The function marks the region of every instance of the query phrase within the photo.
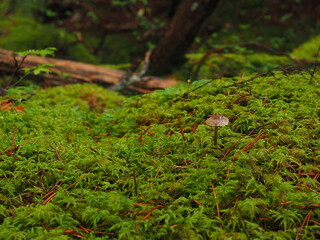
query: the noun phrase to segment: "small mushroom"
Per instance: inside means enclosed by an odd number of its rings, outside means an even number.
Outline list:
[[[215,127],[214,138],[214,144],[217,145],[218,131],[218,127],[220,126],[224,126],[228,124],[229,123],[229,119],[226,117],[220,115],[214,114],[216,115],[213,115],[205,121],[206,125],[210,126],[214,126]]]

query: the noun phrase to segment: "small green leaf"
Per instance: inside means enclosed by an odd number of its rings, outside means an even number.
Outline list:
[[[50,47],[40,50],[31,49],[26,51],[18,52],[16,53],[21,56],[32,55],[39,55],[43,57],[45,57],[49,55],[50,56],[54,56],[54,54],[57,49],[53,47]]]

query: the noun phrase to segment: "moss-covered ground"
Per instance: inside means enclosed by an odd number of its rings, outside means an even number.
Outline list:
[[[72,85],[42,89],[30,86],[10,89],[9,94],[1,99],[0,124],[0,239],[211,239],[316,239],[320,237],[320,188],[319,184],[320,156],[320,81],[319,72],[312,77],[310,73],[299,71],[291,75],[284,71],[274,71],[259,77],[249,76],[198,81],[140,96],[125,97],[93,85]],[[219,129],[218,145],[214,145],[213,128],[203,124],[213,113],[229,117],[230,124]]]
[[[196,50],[187,55],[188,61],[175,76],[182,79],[190,78],[192,82],[141,96],[126,97],[94,85],[72,85],[42,89],[30,83],[29,74],[23,81],[14,78],[9,90],[5,75],[0,78],[0,89],[7,90],[7,95],[0,98],[0,239],[54,239],[58,240],[69,239],[165,239],[222,239],[276,239],[299,240],[320,239],[320,121],[320,73],[314,65],[319,59],[319,24],[307,16],[314,11],[303,12],[300,19],[296,19],[292,8],[279,19],[276,26],[268,23],[268,19],[277,20],[277,9],[266,10],[261,1],[226,1],[214,15],[212,26],[222,26],[202,40],[198,37]],[[108,34],[97,56],[87,46],[79,42],[78,33],[43,22],[40,18],[53,14],[45,6],[45,1],[4,1],[0,2],[0,47],[15,51],[53,47],[59,49],[55,56],[126,70],[137,56],[143,57],[138,35],[134,38],[131,33]],[[214,113],[229,117],[229,125],[220,128],[217,146],[213,141],[214,129],[204,123]],[[88,32],[83,35],[88,44],[99,48],[101,37]],[[244,46],[248,43],[257,43],[261,46]],[[282,7],[290,3],[283,1]],[[299,67],[290,65],[298,63]]]

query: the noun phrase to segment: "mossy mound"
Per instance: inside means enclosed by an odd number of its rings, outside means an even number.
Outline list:
[[[315,37],[314,37],[297,48],[293,50],[292,55],[295,57],[302,59],[310,60],[311,61],[315,61],[317,52],[320,47],[320,35]]]
[[[228,77],[235,76],[252,74],[256,72],[264,72],[281,65],[296,64],[289,56],[276,55],[277,51],[276,49],[272,54],[272,49],[267,46],[261,45],[258,43],[253,42],[251,45],[249,42],[247,47],[238,46],[236,43],[228,45],[217,45],[215,49],[202,48],[196,53],[192,53],[187,55],[188,62],[184,68],[189,68],[185,74],[190,74],[190,66],[192,66],[191,75],[197,72],[197,77],[202,78],[209,78],[212,76],[217,76],[220,74],[226,74]],[[320,36],[315,36],[308,41],[302,44],[287,54],[302,61],[307,66],[307,61],[314,63],[316,60],[317,53],[320,46]],[[256,47],[255,51],[250,50],[250,47]],[[278,54],[282,54],[280,50]]]
[[[11,89],[11,108],[5,107],[2,100],[0,115],[0,154],[0,187],[0,235],[8,239],[72,239],[76,237],[88,239],[292,239],[316,239],[319,235],[319,187],[318,182],[319,160],[320,111],[319,107],[320,81],[319,72],[310,80],[310,75],[303,73],[290,75],[275,71],[267,76],[240,83],[250,78],[203,80],[141,96],[124,97],[93,85],[72,85],[47,89]],[[230,118],[230,125],[220,128],[217,147],[213,142],[213,129],[203,123],[211,114],[220,114]]]
[[[201,63],[201,59],[207,54],[203,53],[188,54],[189,64],[194,66],[194,72],[200,64],[198,77],[203,78],[210,76],[214,76],[223,73],[233,76],[237,76],[242,74],[248,75],[257,72],[262,72],[267,71],[277,66],[291,63],[287,57],[281,56],[273,56],[269,54],[265,53],[256,53],[249,52],[245,53],[231,53],[213,54]]]
[[[14,51],[25,51],[28,49],[42,49],[54,46],[59,50],[58,56],[62,55],[66,58],[78,61],[96,64],[98,62],[95,56],[88,51],[81,43],[65,46],[66,42],[73,42],[77,40],[75,34],[70,33],[63,29],[56,28],[55,26],[48,24],[42,24],[31,18],[24,17],[17,15],[10,16],[0,20],[0,46],[3,48]]]

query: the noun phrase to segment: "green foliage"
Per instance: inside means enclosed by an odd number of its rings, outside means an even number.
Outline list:
[[[262,72],[267,71],[277,66],[291,63],[289,59],[285,57],[281,56],[272,56],[268,54],[264,53],[254,53],[246,51],[244,52],[231,53],[215,54],[211,54],[205,61],[203,65],[201,65],[199,76],[201,78],[218,74],[216,73],[226,72],[227,74],[232,76],[242,74],[251,74],[255,72]],[[189,64],[194,65],[194,72],[197,65],[200,64],[200,60],[204,57],[206,53],[196,53],[192,54],[188,54]]]
[[[4,10],[9,10],[15,13],[16,14],[23,15],[27,17],[32,17],[36,11],[40,11],[44,9],[44,6],[47,1],[45,0],[17,0],[13,1],[9,0],[3,0],[4,4],[7,8]]]
[[[208,19],[208,23],[215,29],[209,39],[204,39],[206,44],[200,46],[201,48],[205,46],[215,48],[219,45],[228,46],[242,42],[258,42],[264,45],[275,49],[279,51],[290,52],[309,38],[319,33],[319,19],[314,12],[314,8],[310,8],[302,1],[283,0],[280,5],[275,1],[257,1],[259,0],[239,1],[225,0],[223,4],[219,4],[213,16]],[[218,28],[219,24],[222,27]]]
[[[55,30],[53,26],[44,26],[29,18],[22,17],[16,16],[11,16],[0,21],[1,36],[0,41],[0,45],[4,48],[11,50],[18,51],[23,51],[26,49],[41,49],[45,48],[49,46],[58,46],[57,41],[60,37],[62,31]],[[38,40],[41,39],[41,41]]]
[[[15,15],[11,15],[0,20],[0,44],[2,48],[19,52],[27,53],[26,49],[50,49],[50,46],[54,46],[58,49],[58,53],[63,52],[65,56],[83,62],[98,63],[96,59],[82,44],[75,44],[67,47],[65,43],[77,41],[75,35],[67,32],[66,30],[57,28],[52,25],[46,25],[38,22],[31,18],[28,18],[17,14]]]
[[[39,55],[43,57],[50,56],[54,56],[54,54],[57,49],[53,47],[49,47],[44,49],[39,50],[31,49],[26,51],[20,52],[17,53],[17,54],[22,56],[31,55]]]
[[[112,4],[116,6],[124,6],[129,4],[133,4],[138,2],[142,2],[143,4],[147,4],[148,2],[148,0],[112,0]]]
[[[124,97],[93,85],[73,85],[44,89],[20,88],[9,98],[25,97],[24,112],[10,111],[0,111],[0,184],[2,189],[0,193],[0,236],[7,236],[3,239],[71,239],[76,235],[89,239],[273,239],[295,239],[298,234],[301,239],[316,239],[319,235],[319,187],[316,173],[320,172],[319,159],[319,136],[320,132],[319,111],[319,71],[314,77],[314,81],[309,85],[309,75],[305,73],[286,75],[279,71],[243,84],[229,86],[251,77],[195,81],[191,84],[157,91],[151,94],[133,97]],[[218,148],[213,144],[213,129],[203,123],[212,114],[221,114],[230,118],[230,124],[219,130]],[[306,224],[302,224],[309,213],[311,220]],[[25,98],[32,93],[33,97]],[[177,100],[187,92],[186,96]]]
[[[3,0],[2,2],[1,0],[0,7],[0,12],[4,12],[8,10],[10,7],[10,0]]]
[[[48,67],[52,67],[55,65],[51,64],[41,64],[34,67],[30,68],[23,68],[24,72],[28,75],[32,73],[32,74],[37,75],[41,73],[50,73],[50,70],[46,68]]]
[[[55,66],[52,64],[40,64],[33,67],[26,68],[22,68],[23,72],[24,70],[24,75],[23,75],[17,79],[14,83],[12,78],[8,85],[8,83],[6,83],[7,86],[2,90],[7,94],[11,95],[17,93],[18,95],[21,94],[21,90],[24,89],[29,89],[33,87],[33,85],[25,86],[20,86],[16,88],[11,88],[22,82],[25,78],[31,74],[37,75],[41,73],[50,73],[50,70],[46,67],[50,67]],[[20,52],[16,53],[24,57],[16,64],[19,69],[21,65],[29,55],[39,55],[43,57],[45,57],[48,55],[52,55],[53,57],[55,50],[56,52],[56,48],[50,47],[48,47],[48,48],[40,50],[33,50],[35,49],[24,51],[25,52]]]
[[[226,73],[226,75],[231,76],[248,75],[257,72],[265,72],[280,65],[293,64],[294,62],[286,56],[281,56],[273,55],[270,53],[256,53],[243,47],[237,46],[239,39],[235,39],[233,42],[223,45],[215,45],[216,48],[224,48],[224,53],[214,53],[207,55],[208,49],[202,48],[196,53],[187,54],[188,65],[194,66],[191,68],[194,73],[199,66],[198,77],[203,78],[221,73]],[[320,46],[320,36],[317,36],[304,43],[293,50],[290,54],[294,57],[304,61],[304,60],[315,62],[317,51]]]

